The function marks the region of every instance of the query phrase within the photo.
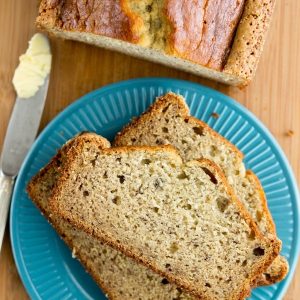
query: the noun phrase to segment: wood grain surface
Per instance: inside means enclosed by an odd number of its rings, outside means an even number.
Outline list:
[[[77,98],[94,89],[110,83],[131,78],[154,76],[160,76],[178,78],[198,82],[218,90],[235,98],[257,116],[270,130],[284,150],[293,168],[299,184],[300,174],[300,77],[298,73],[300,69],[300,1],[290,0],[280,0],[277,4],[271,29],[255,80],[246,88],[242,90],[213,82],[179,71],[109,51],[74,42],[52,39],[53,65],[48,96],[41,124],[41,129],[54,117],[69,104]],[[14,70],[18,63],[18,56],[25,51],[29,39],[36,30],[34,22],[37,11],[37,0],[0,0],[0,145],[1,149],[10,114],[14,103],[15,95],[11,82]],[[7,230],[3,247],[0,257],[0,299],[18,300],[29,299],[19,278],[13,259]],[[295,300],[300,299],[300,264],[284,300]]]

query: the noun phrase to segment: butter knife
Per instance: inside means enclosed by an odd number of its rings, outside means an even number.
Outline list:
[[[0,164],[0,252],[1,249],[10,203],[11,196],[13,189],[14,182],[23,161],[27,153],[35,139],[39,126],[48,90],[49,78],[48,74],[43,84],[39,89],[34,96],[25,99],[17,97],[8,126],[4,142]]]

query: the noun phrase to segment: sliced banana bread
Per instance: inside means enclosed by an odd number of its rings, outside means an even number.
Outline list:
[[[125,254],[144,264],[174,283],[197,296],[206,299],[242,299],[248,295],[251,283],[261,274],[277,255],[280,249],[280,242],[274,238],[265,238],[261,233],[232,191],[220,169],[213,163],[205,159],[184,163],[172,146],[102,148],[103,144],[95,142],[89,144],[79,141],[67,151],[66,162],[50,203],[51,209],[73,225],[81,229],[120,250]]]
[[[209,127],[207,124],[189,115],[189,110],[182,96],[171,93],[169,93],[164,96],[158,98],[154,104],[149,108],[147,112],[135,120],[121,131],[116,137],[114,145],[118,146],[133,145],[149,145],[170,144],[176,147],[185,160],[197,159],[203,157],[213,161],[219,165],[226,175],[228,181],[233,188],[237,196],[243,203],[261,230],[266,235],[276,235],[275,226],[268,208],[266,198],[260,182],[254,173],[250,171],[246,171],[243,162],[243,154],[231,143]],[[278,257],[259,281],[260,284],[268,285],[282,280],[288,272],[288,264],[285,258]]]
[[[60,171],[65,162],[65,154],[68,149],[74,145],[74,139],[62,148],[46,167],[41,170],[29,183],[27,189],[30,197],[37,206],[53,226],[83,265],[89,272],[103,291],[108,295],[109,299],[116,300],[130,299],[145,300],[152,300],[156,299],[165,300],[190,300],[194,298],[149,269],[124,255],[120,252],[105,244],[81,230],[76,229],[67,222],[53,214],[49,206],[49,201],[54,187],[61,174]],[[77,139],[82,140],[88,144],[92,141],[96,140],[106,146],[110,143],[94,134],[86,133],[79,136]]]

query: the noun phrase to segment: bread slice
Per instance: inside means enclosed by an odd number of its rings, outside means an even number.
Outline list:
[[[89,1],[67,1],[59,0],[53,1],[41,0],[38,16],[36,22],[39,28],[61,38],[75,40],[114,50],[169,66],[229,84],[241,86],[246,85],[253,79],[264,44],[274,8],[275,0],[222,0],[216,6],[216,1],[186,1],[182,4],[173,0],[122,0],[100,1],[95,6]]]
[[[116,250],[81,230],[76,229],[67,222],[52,212],[49,206],[49,198],[51,197],[54,186],[61,175],[61,168],[64,166],[66,153],[75,143],[74,139],[64,146],[45,168],[44,168],[32,179],[28,185],[27,190],[30,197],[63,239],[103,291],[107,294],[109,299],[115,300],[132,299],[137,299],[150,300],[157,299],[158,295],[160,300],[174,300],[172,299],[191,300],[194,298],[152,271]],[[110,146],[108,142],[97,135],[89,133],[84,133],[77,137],[77,141],[81,140],[88,144],[94,141],[100,143],[107,147]]]
[[[264,271],[277,255],[280,250],[280,242],[275,238],[265,238],[234,195],[223,174],[215,164],[205,159],[184,163],[172,146],[103,148],[100,143],[87,144],[80,141],[68,151],[66,162],[50,203],[51,209],[74,226],[105,242],[152,269],[169,280],[200,298],[207,299],[241,299],[248,295],[251,284],[260,273]]]
[[[154,104],[145,113],[123,129],[116,137],[114,144],[115,146],[136,145],[147,145],[170,144],[176,147],[186,161],[203,157],[213,161],[219,165],[226,175],[228,182],[230,183],[238,197],[243,203],[260,229],[266,236],[270,235],[276,235],[275,226],[268,208],[266,198],[262,187],[256,175],[250,170],[246,171],[243,162],[243,154],[232,144],[216,132],[203,122],[190,116],[188,108],[183,97],[172,93],[167,94],[158,98]],[[288,264],[285,258],[279,256],[262,277],[258,281],[259,284],[268,285],[282,280],[288,272]]]
[[[104,244],[97,239],[92,237],[81,230],[77,230],[67,222],[53,214],[49,206],[49,199],[56,183],[60,176],[60,170],[63,166],[65,162],[65,153],[75,142],[72,140],[62,148],[46,167],[41,170],[29,183],[27,189],[29,196],[53,226],[93,278],[103,291],[108,295],[109,299],[120,300],[125,299],[142,299],[147,300],[156,299],[158,294],[160,300],[166,300],[179,299],[186,300],[195,298],[183,292],[183,291],[160,276],[109,246]],[[77,139],[82,139],[85,143],[89,143],[95,139],[103,142],[108,146],[108,142],[101,139],[98,135],[86,133],[80,135]]]

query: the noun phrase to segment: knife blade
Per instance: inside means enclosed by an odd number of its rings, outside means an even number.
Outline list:
[[[39,126],[46,98],[49,82],[49,76],[47,76],[44,83],[33,97],[25,99],[17,97],[7,129],[2,152],[1,161],[1,169],[4,174],[12,177],[16,176],[25,157],[36,136]]]
[[[0,162],[0,252],[1,249],[6,223],[9,207],[11,195],[13,188],[14,180],[18,173],[24,159],[35,139],[39,126],[47,94],[49,82],[49,76],[48,74],[43,83],[35,94],[34,96],[25,99],[17,97],[14,106],[5,137]]]

